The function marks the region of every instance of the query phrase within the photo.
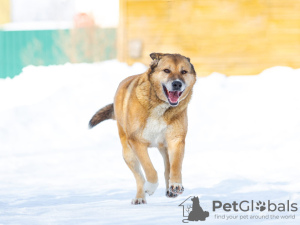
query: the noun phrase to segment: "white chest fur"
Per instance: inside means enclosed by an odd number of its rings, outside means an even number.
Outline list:
[[[163,115],[168,108],[170,106],[166,104],[161,104],[154,108],[151,113],[147,120],[146,125],[143,132],[143,138],[148,141],[150,142],[150,147],[158,147],[158,143],[163,143],[165,138],[165,133],[167,126],[167,125],[163,118]]]

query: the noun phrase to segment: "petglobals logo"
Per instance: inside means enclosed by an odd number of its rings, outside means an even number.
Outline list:
[[[222,210],[226,212],[236,212],[243,211],[241,212],[257,211],[257,210],[261,212],[265,211],[272,212],[278,211],[279,212],[294,212],[298,211],[297,203],[291,203],[288,199],[286,202],[276,203],[269,200],[265,202],[266,201],[256,201],[256,202],[253,200],[249,201],[245,200],[238,202],[234,201],[231,203],[224,203],[220,201],[216,200],[214,200],[212,206],[213,213],[221,209]]]
[[[183,216],[182,223],[197,222],[202,222],[207,220],[208,217],[211,220],[273,220],[283,220],[283,225],[288,221],[296,219],[297,215],[299,215],[298,210],[298,204],[289,200],[284,201],[264,200],[266,201],[259,200],[223,201],[219,200],[205,201],[200,201],[199,197],[195,196],[190,196],[182,202],[179,206],[182,207],[183,212]]]

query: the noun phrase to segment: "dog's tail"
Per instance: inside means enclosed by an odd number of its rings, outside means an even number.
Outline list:
[[[89,127],[92,128],[101,122],[105,120],[112,119],[114,119],[114,107],[113,103],[102,108],[96,112],[94,116],[93,116],[89,122]]]

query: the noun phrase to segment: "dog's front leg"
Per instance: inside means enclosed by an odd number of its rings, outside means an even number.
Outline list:
[[[168,138],[167,142],[168,146],[168,151],[170,163],[170,171],[169,192],[169,197],[175,197],[179,194],[183,193],[184,189],[182,185],[182,174],[181,174],[183,158],[184,156],[185,140],[185,136],[183,137],[179,136],[181,137],[176,136],[175,138]]]
[[[158,177],[157,172],[154,167],[150,159],[148,152],[147,145],[134,139],[135,140],[130,139],[129,142],[143,168],[144,171],[147,179],[147,181],[144,186],[144,191],[150,195],[154,193],[158,186]]]

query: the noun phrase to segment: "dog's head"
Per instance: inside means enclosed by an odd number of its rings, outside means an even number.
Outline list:
[[[170,105],[174,107],[178,105],[180,101],[181,101],[187,97],[196,81],[196,73],[193,66],[190,62],[190,59],[186,57],[179,54],[169,54],[155,53],[151,53],[150,56],[153,60],[150,65],[150,69],[151,71],[150,76],[150,80],[155,90],[157,97],[164,101],[169,103]]]

